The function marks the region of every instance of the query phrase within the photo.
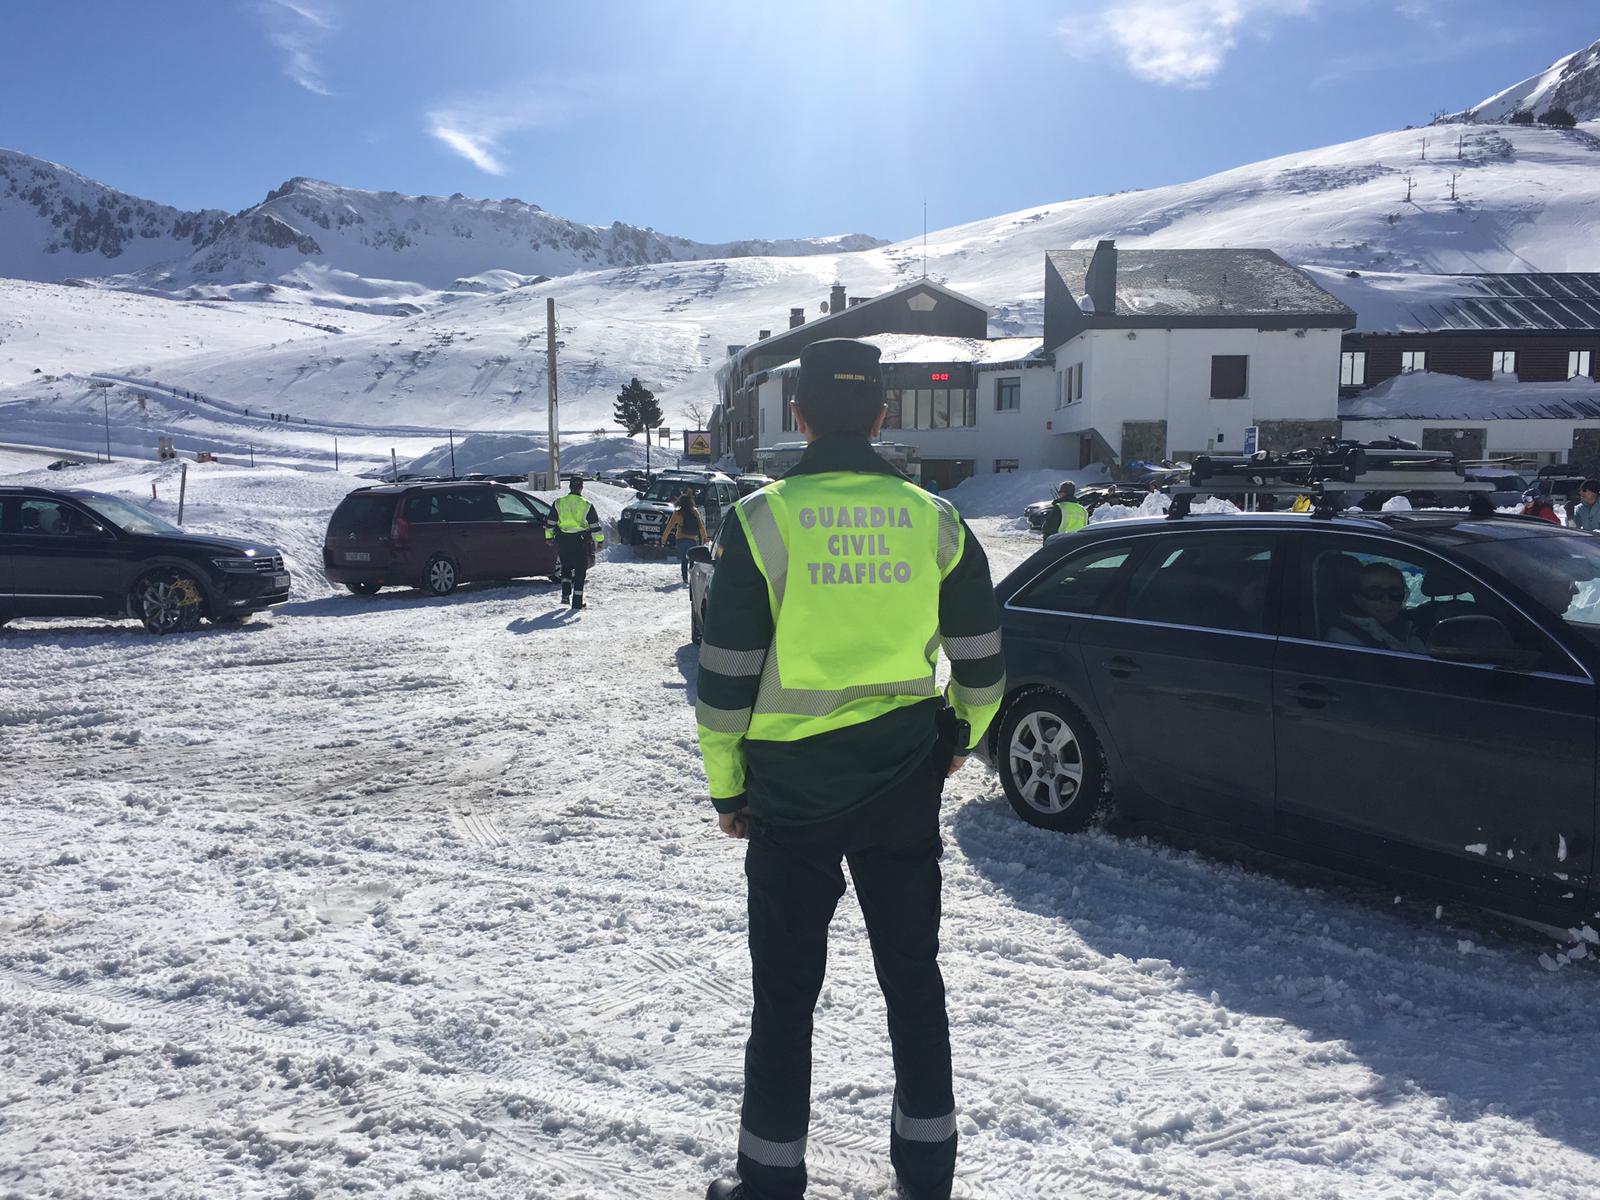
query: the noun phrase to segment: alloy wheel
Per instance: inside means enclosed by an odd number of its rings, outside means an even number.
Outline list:
[[[1020,721],[1013,732],[1008,751],[1008,763],[1017,791],[1029,806],[1042,814],[1053,815],[1066,812],[1079,797],[1085,770],[1083,750],[1068,723],[1050,711],[1035,711]]]

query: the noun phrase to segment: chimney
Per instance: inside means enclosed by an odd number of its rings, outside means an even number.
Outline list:
[[[1095,313],[1102,316],[1113,315],[1116,310],[1116,283],[1118,256],[1114,240],[1101,240],[1097,244],[1086,274],[1086,288]]]
[[[758,330],[758,340],[765,340],[771,336],[771,331],[767,329]]]
[[[843,284],[835,282],[831,287],[828,305],[829,315],[844,311],[847,306],[846,290]]]
[[[804,307],[791,307],[790,311],[789,324],[790,329],[796,328],[804,324],[805,320],[805,311]]]

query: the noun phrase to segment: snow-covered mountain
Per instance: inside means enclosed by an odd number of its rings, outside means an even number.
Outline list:
[[[1471,120],[1488,123],[1505,121],[1516,111],[1529,111],[1538,116],[1553,107],[1565,107],[1579,121],[1600,120],[1600,40],[1586,48],[1563,57],[1544,71],[1519,82],[1474,105],[1471,109],[1443,118],[1448,121]]]
[[[214,237],[228,217],[218,210],[187,212],[135,197],[89,179],[69,168],[0,148],[0,276],[55,283],[70,277],[136,271],[160,261],[185,256]]]
[[[63,166],[0,149],[0,275],[50,282],[77,277],[104,277],[107,285],[190,299],[240,299],[319,303],[398,315],[417,312],[432,302],[515,287],[535,279],[581,271],[663,262],[762,255],[798,256],[864,249],[884,244],[867,234],[707,244],[617,222],[607,227],[580,224],[518,199],[490,200],[366,191],[294,177],[268,194],[262,202],[231,216],[218,211],[189,213],[144,201],[91,181]]]

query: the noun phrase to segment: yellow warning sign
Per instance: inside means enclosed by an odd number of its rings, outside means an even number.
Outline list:
[[[685,454],[689,457],[710,459],[712,450],[707,431],[685,431]]]

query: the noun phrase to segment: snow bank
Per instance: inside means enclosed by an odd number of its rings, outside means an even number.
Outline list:
[[[1070,480],[1080,486],[1105,481],[1108,477],[1104,467],[1097,467],[1077,471],[1044,469],[974,476],[942,494],[966,517],[1015,516],[1030,504],[1053,497],[1060,482]]]
[[[467,433],[455,442],[453,458],[455,474],[522,474],[548,470],[547,435],[518,433]],[[563,434],[561,449],[561,470],[581,470],[589,475],[605,469],[645,467],[646,451],[642,441],[620,437],[572,439]],[[401,470],[424,474],[451,474],[453,456],[448,441],[407,462]],[[678,465],[679,455],[670,449],[652,447],[649,452],[650,466],[657,468]]]

